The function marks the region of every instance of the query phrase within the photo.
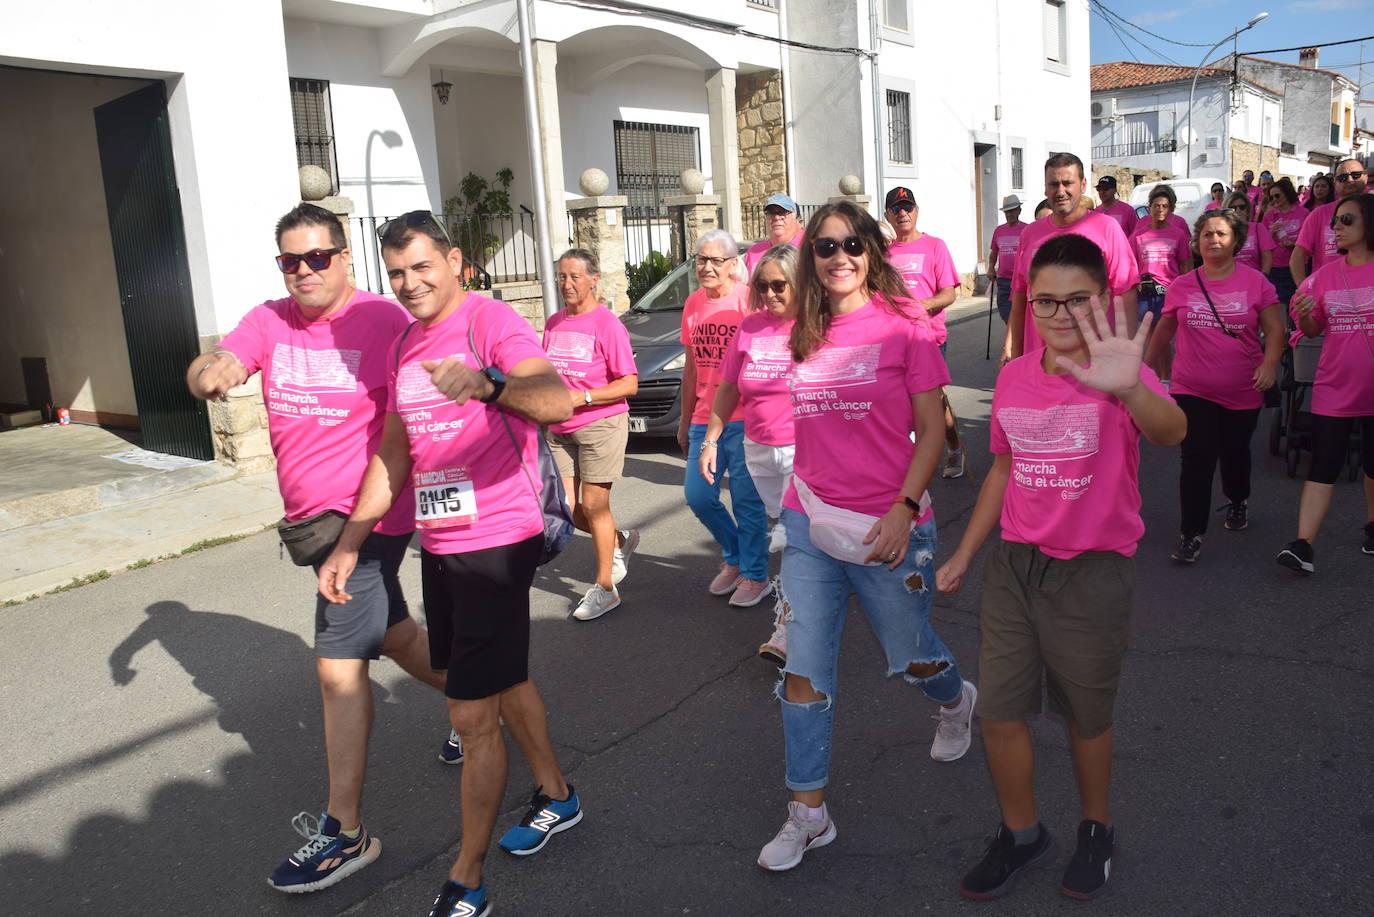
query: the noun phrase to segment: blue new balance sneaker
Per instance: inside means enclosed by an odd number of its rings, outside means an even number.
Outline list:
[[[323,812],[318,821],[306,811],[293,818],[292,827],[308,841],[274,871],[268,882],[277,890],[289,893],[311,892],[327,888],[368,865],[379,856],[381,849],[380,841],[369,835],[365,827],[360,825],[358,837],[352,838],[343,835],[338,820]]]
[[[536,853],[543,848],[552,835],[572,827],[581,821],[583,816],[579,800],[573,786],[568,784],[569,797],[565,800],[558,801],[543,793],[541,787],[537,787],[531,798],[528,811],[519,824],[508,830],[499,841],[499,847],[514,855],[523,856]]]
[[[429,917],[484,917],[491,913],[491,906],[484,885],[474,889],[469,889],[452,880],[446,880],[429,912]]]
[[[443,763],[456,765],[464,761],[464,752],[460,737],[456,730],[451,730],[450,736],[443,745],[439,753],[439,758]]]

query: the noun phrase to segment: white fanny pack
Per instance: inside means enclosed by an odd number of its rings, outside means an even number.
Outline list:
[[[801,504],[809,519],[809,536],[812,544],[834,559],[861,565],[881,565],[883,561],[865,561],[872,550],[872,544],[863,544],[864,540],[877,522],[878,517],[830,505],[821,500],[800,477],[794,474],[792,479]],[[922,493],[919,516],[924,516],[930,507],[931,503],[928,493]],[[913,518],[912,529],[916,525]]]

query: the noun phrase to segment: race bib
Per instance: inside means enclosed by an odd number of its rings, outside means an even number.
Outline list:
[[[413,475],[415,498],[415,521],[417,529],[450,527],[475,523],[479,519],[474,486],[465,468],[460,467],[433,471],[417,472]]]

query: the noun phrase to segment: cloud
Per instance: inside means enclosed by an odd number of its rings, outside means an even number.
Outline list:
[[[1185,14],[1189,10],[1179,9],[1143,13],[1130,17],[1130,21],[1139,26],[1145,27],[1154,25],[1177,18]]]
[[[1371,0],[1301,0],[1301,2],[1290,3],[1287,8],[1294,12],[1328,12],[1367,9],[1371,6]]]

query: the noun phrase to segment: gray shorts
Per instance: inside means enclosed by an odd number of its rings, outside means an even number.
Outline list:
[[[332,604],[317,594],[315,622],[315,652],[319,658],[378,660],[387,630],[409,617],[408,607],[398,577],[399,568],[411,538],[411,534],[389,535],[372,532],[360,548],[356,568],[348,580],[346,588],[353,598],[345,604]]]

